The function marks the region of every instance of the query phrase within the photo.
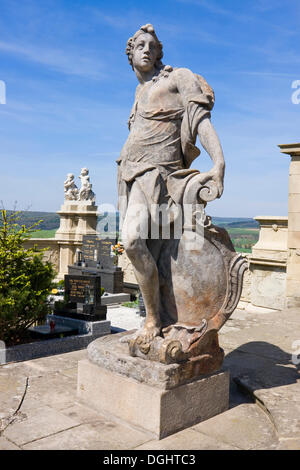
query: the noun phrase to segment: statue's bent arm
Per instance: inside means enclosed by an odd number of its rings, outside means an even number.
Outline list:
[[[199,122],[198,129],[198,135],[200,142],[202,146],[206,151],[208,153],[214,164],[213,168],[209,171],[201,175],[205,179],[203,182],[213,179],[217,185],[218,189],[218,197],[221,197],[223,190],[223,184],[225,167],[225,163],[222,148],[217,134],[209,118],[210,117],[205,117]]]

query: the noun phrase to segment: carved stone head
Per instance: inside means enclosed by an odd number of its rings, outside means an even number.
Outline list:
[[[151,44],[149,48],[148,55],[151,62],[154,56],[152,67],[154,65],[159,70],[163,65],[161,61],[163,54],[162,48],[163,48],[162,44],[157,37],[154,28],[151,24],[146,24],[139,29],[133,36],[128,39],[127,44],[126,53],[128,57],[128,61],[134,70],[134,53],[137,47],[141,46],[136,42],[140,39],[143,34],[146,40],[147,38],[149,43],[149,34],[154,39],[155,51],[151,48]],[[141,61],[142,65],[144,61],[144,66],[147,67],[147,61],[145,57],[138,57],[139,61]],[[137,56],[139,56],[139,52],[137,49]]]

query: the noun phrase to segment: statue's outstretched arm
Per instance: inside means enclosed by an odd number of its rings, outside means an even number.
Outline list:
[[[204,183],[212,179],[216,183],[218,190],[218,197],[221,197],[223,190],[225,163],[222,148],[217,134],[209,118],[210,117],[206,117],[201,120],[198,126],[198,136],[202,146],[206,151],[208,153],[214,164],[211,170],[202,174],[201,175],[201,181]]]

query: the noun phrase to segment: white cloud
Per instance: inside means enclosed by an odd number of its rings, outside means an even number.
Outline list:
[[[104,77],[103,66],[99,58],[94,58],[84,55],[87,51],[78,51],[78,53],[71,51],[66,52],[66,49],[53,49],[46,47],[37,47],[28,44],[24,46],[16,43],[0,41],[0,51],[20,56],[29,61],[38,63],[65,74],[79,76],[94,79],[100,79]]]

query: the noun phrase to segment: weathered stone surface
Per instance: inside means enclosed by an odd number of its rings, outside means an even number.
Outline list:
[[[297,430],[297,418],[300,422],[297,405],[299,385],[296,380],[295,367],[291,364],[292,344],[295,339],[300,338],[299,309],[295,309],[276,313],[252,313],[236,310],[220,333],[221,343],[227,353],[225,364],[230,370],[231,377],[248,375],[259,390],[261,401],[268,402],[270,421],[272,423],[275,408],[282,409],[282,413],[276,413],[276,425],[281,432],[288,430],[291,419],[291,429]],[[47,405],[47,414],[43,419],[52,421],[53,411],[57,411],[81,424],[71,429],[59,432],[24,445],[25,448],[81,448],[99,448],[113,449],[115,445],[122,445],[126,440],[127,428],[116,428],[114,433],[108,434],[101,440],[102,430],[108,429],[106,423],[113,424],[110,417],[79,403],[76,397],[77,367],[78,361],[88,357],[86,351],[76,351],[66,354],[46,357],[25,362],[0,366],[0,411],[5,417],[10,408],[14,412],[19,403],[19,398],[23,394],[26,377],[34,380],[28,390],[21,409],[22,416],[41,406]],[[263,426],[253,427],[257,421],[255,410],[259,407],[250,403],[245,403],[245,396],[238,392],[237,386],[232,383],[230,401],[233,409],[214,418],[213,434],[209,436],[190,428],[159,441],[149,440],[149,436],[146,432],[144,441],[133,440],[122,448],[127,449],[134,447],[152,449],[199,449],[219,449],[243,445],[242,438],[237,443],[238,433],[234,432],[236,422],[239,429],[245,429],[248,422],[252,427],[247,431],[249,438],[248,443],[245,435],[245,445],[267,441]],[[268,449],[292,449],[299,450],[299,437],[281,437],[278,432],[278,441],[270,442]],[[124,329],[132,324],[135,313],[129,316],[130,309],[112,309],[113,323],[117,327],[119,318]],[[2,437],[0,441],[0,448],[9,449],[16,444]],[[217,439],[215,432],[218,427],[231,430]],[[91,435],[90,423],[97,423],[97,434]],[[245,327],[249,337],[255,336],[255,341],[247,341],[247,337],[243,336]],[[272,371],[267,380],[261,381],[268,371]],[[233,439],[230,445],[225,443],[224,437]],[[270,380],[275,370],[275,380]],[[236,419],[233,423],[231,410]],[[261,382],[254,382],[258,376]],[[264,416],[269,420],[267,410]],[[274,337],[270,341],[269,332]],[[23,439],[23,429],[19,429]],[[254,428],[257,436],[252,436]],[[262,324],[261,331],[256,328]],[[243,406],[236,406],[244,402]]]
[[[39,404],[47,405],[51,403],[51,407],[59,411],[59,410],[63,409],[70,404],[74,398],[74,392],[72,389],[76,389],[76,377],[69,377],[64,374],[50,374],[43,377],[43,381],[38,377],[32,378],[29,382],[29,387],[23,404],[22,409],[26,410],[31,408],[34,401],[38,401]]]
[[[14,423],[8,426],[2,435],[12,441],[17,445],[22,445],[35,440],[61,431],[78,425],[78,422],[46,406],[38,406],[34,409],[29,410],[24,414],[24,418],[22,421]]]
[[[148,431],[157,438],[160,439],[173,433],[209,418],[226,410],[229,403],[229,372],[222,372],[208,376],[184,385],[179,386],[170,390],[164,390],[157,387],[147,385],[103,368],[84,360],[79,362],[78,377],[78,396],[82,402],[105,414],[110,414],[116,418]]]
[[[192,429],[196,431],[238,448],[247,450],[262,449],[268,449],[273,445],[277,445],[278,441],[277,435],[273,424],[268,416],[255,404],[241,405],[227,411],[220,416],[208,420],[204,423],[194,426]]]
[[[66,407],[59,411],[71,419],[74,419],[82,424],[87,424],[96,423],[100,424],[108,421],[96,411],[88,407],[78,403],[79,402],[74,402],[74,404]]]
[[[278,445],[277,447],[276,445],[276,450],[300,450],[300,440],[299,438],[297,439],[281,439]]]
[[[266,216],[264,217],[254,217],[260,223],[259,241],[252,247],[252,253],[248,256],[251,279],[251,292],[250,301],[253,306],[279,310],[285,307],[285,293],[286,273],[287,259],[288,217],[276,217]]]
[[[192,429],[189,429],[175,434],[159,441],[154,441],[152,440],[136,448],[136,450],[204,450],[238,450],[238,448],[216,439],[213,437],[209,436],[196,432]]]
[[[197,371],[194,366],[194,361],[170,364],[166,365],[159,362],[146,360],[138,357],[133,357],[128,354],[128,343],[119,341],[124,339],[135,332],[131,331],[104,337],[100,340],[96,340],[88,346],[88,357],[92,363],[111,371],[130,377],[142,383],[166,390],[171,389],[187,382],[197,377]]]
[[[3,450],[20,450],[20,447],[19,447],[11,442],[5,438],[4,437],[0,437],[0,451]]]
[[[236,380],[239,384],[251,393],[262,405],[272,420],[280,437],[283,438],[298,438],[300,434],[300,377],[299,373],[295,368],[279,366],[267,369],[254,370],[251,374],[238,376]]]
[[[162,47],[151,24],[145,24],[128,40],[126,53],[139,82],[135,96],[135,100],[129,120],[129,135],[118,160],[119,208],[123,222],[122,235],[126,252],[132,264],[146,310],[146,321],[135,344],[130,344],[130,354],[139,356],[139,351],[154,361],[166,362],[163,354],[154,355],[151,345],[155,337],[165,337],[162,328],[174,325],[182,328],[199,327],[203,320],[207,320],[207,328],[203,335],[193,339],[185,351],[186,340],[179,340],[179,346],[188,357],[196,358],[195,350],[198,344],[200,350],[202,341],[207,347],[207,351],[201,351],[205,356],[212,352],[216,332],[221,328],[234,310],[240,298],[245,261],[234,249],[226,230],[212,226],[210,217],[205,214],[205,205],[222,195],[225,163],[221,145],[210,120],[210,112],[214,104],[214,92],[204,78],[184,68],[174,68],[162,63]],[[203,173],[189,167],[200,152],[196,145],[196,135],[214,163],[210,171]],[[218,366],[211,361],[211,367],[206,368],[207,373],[213,372]],[[207,337],[212,338],[212,344],[207,344]],[[180,354],[175,360],[182,361]]]
[[[149,440],[149,436],[145,433],[119,423],[115,423],[103,420],[97,423],[89,424],[84,424],[74,428],[61,432],[60,433],[23,446],[24,450],[126,450],[134,448]]]

